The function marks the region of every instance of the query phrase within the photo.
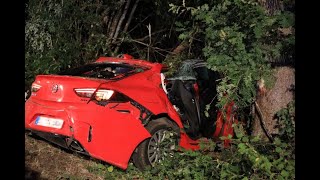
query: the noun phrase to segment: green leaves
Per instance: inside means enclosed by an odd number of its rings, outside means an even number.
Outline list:
[[[113,172],[113,166],[110,166],[107,168],[108,172],[111,172],[109,173]]]
[[[281,140],[285,140],[290,142],[294,142],[295,132],[295,101],[292,101],[292,102],[288,104],[286,108],[282,109],[278,112],[276,113],[276,117],[278,121],[279,132]]]
[[[34,79],[35,75],[42,74],[56,73],[61,70],[68,68],[68,64],[73,67],[85,63],[89,60],[96,58],[98,52],[102,50],[104,54],[107,52],[106,39],[101,27],[101,17],[96,12],[98,4],[90,5],[90,8],[86,8],[91,1],[82,2],[70,1],[44,1],[33,0],[28,2],[27,11],[28,15],[26,18],[25,36],[26,66],[26,83],[29,86]],[[94,37],[90,35],[94,33]]]
[[[264,35],[264,32],[263,27],[259,26],[255,26],[253,30],[255,35],[255,38],[259,39],[260,38]]]
[[[180,34],[178,38],[181,40],[183,40],[187,38],[188,36],[189,35],[183,33],[181,34]]]
[[[254,101],[256,93],[256,81],[263,77],[270,85],[272,78],[270,72],[270,67],[265,57],[278,57],[284,47],[283,44],[290,42],[284,37],[280,37],[275,33],[280,26],[285,27],[294,24],[294,21],[292,13],[285,12],[282,14],[271,16],[267,16],[264,9],[256,1],[246,0],[230,0],[226,1],[218,1],[211,5],[206,4],[195,7],[179,7],[179,12],[191,11],[191,15],[194,23],[203,30],[198,33],[204,36],[205,46],[203,49],[203,54],[208,63],[209,68],[219,72],[224,76],[218,87],[219,101],[218,107],[222,107],[232,99],[240,108],[244,108]],[[187,33],[182,31],[179,37],[181,39],[187,39]],[[180,30],[182,25],[181,23],[176,24]],[[223,96],[228,93],[228,97]],[[291,44],[294,41],[290,40]]]
[[[100,164],[90,168],[90,172],[105,175],[106,179],[129,179],[133,177],[147,179],[232,179],[295,179],[295,165],[293,157],[292,147],[288,146],[287,142],[282,142],[279,138],[275,138],[274,143],[269,144],[262,141],[257,137],[251,137],[246,134],[242,126],[238,124],[233,124],[237,135],[232,140],[232,146],[227,149],[220,149],[220,151],[215,151],[218,146],[211,140],[201,141],[201,147],[199,151],[183,150],[173,154],[173,158],[168,158],[159,165],[147,170],[143,172],[138,171],[131,163],[127,170],[123,171],[113,167]],[[290,154],[284,154],[289,150]]]
[[[282,176],[286,178],[287,176],[288,178],[289,174],[287,171],[283,170],[282,169],[281,174]]]
[[[282,151],[283,150],[279,147],[278,147],[275,149],[277,153],[281,153]]]
[[[277,16],[277,17],[279,21],[280,26],[286,28],[286,27],[290,27],[294,25],[295,23],[295,18],[294,14],[287,11],[288,12],[285,12]]]

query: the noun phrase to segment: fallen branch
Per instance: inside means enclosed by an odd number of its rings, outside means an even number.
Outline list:
[[[264,120],[265,122],[265,119],[261,110],[260,107],[256,101],[255,102],[255,107],[260,117],[260,119],[259,117],[260,123],[262,127],[262,128],[264,131],[266,135],[271,142],[273,142],[273,140],[274,140],[272,136],[269,132],[265,125]]]
[[[166,31],[168,30],[166,29],[162,29],[157,31],[156,31],[150,34],[152,35],[152,36],[159,33]],[[149,35],[146,35],[146,36],[136,39],[135,40],[139,41],[143,41],[149,37]]]

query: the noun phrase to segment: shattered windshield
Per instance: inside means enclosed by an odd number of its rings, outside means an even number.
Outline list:
[[[197,74],[195,73],[198,73],[193,70],[196,68],[201,67],[205,67],[206,65],[206,63],[204,61],[195,59],[191,59],[183,62],[180,67],[177,71],[175,75],[171,78],[169,78],[167,79],[174,80],[178,80],[176,79],[183,80],[196,80]]]

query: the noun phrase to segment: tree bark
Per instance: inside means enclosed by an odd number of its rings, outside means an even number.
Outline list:
[[[258,0],[259,3],[265,8],[268,15],[272,15],[275,11],[282,9],[283,9],[283,5],[281,4],[280,0]]]
[[[266,129],[269,134],[277,134],[279,129],[275,128],[277,122],[275,118],[275,114],[281,109],[286,107],[288,103],[294,100],[294,90],[292,90],[295,85],[295,69],[288,67],[280,67],[275,69],[275,75],[276,81],[272,89],[266,89],[264,93],[258,92],[256,103],[260,109],[263,119],[260,116],[256,108],[256,113],[254,118],[252,135],[262,137],[262,139],[267,139],[266,133],[263,128],[262,120],[264,124]]]

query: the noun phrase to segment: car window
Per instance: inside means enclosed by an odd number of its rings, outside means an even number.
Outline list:
[[[177,80],[175,79],[184,80],[196,80],[195,70],[194,72],[192,64],[193,63],[183,62],[176,72],[174,73],[173,77],[167,79],[170,80]]]
[[[199,67],[194,69],[196,77],[198,80],[209,80],[209,78],[208,69],[205,67]]]
[[[91,63],[93,64],[89,64],[72,69],[59,73],[59,75],[68,75],[86,77],[96,78],[107,79],[115,79],[129,76],[129,75],[141,72],[143,72],[145,69],[138,67],[133,66],[126,64],[105,63]]]

